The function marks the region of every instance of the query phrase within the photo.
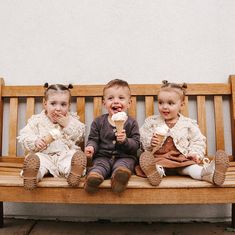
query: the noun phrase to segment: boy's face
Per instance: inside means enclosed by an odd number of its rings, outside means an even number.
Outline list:
[[[103,103],[105,107],[108,112],[110,117],[115,113],[123,111],[127,111],[127,110],[130,106],[131,101],[130,98],[130,92],[128,88],[128,87],[115,86],[113,87],[107,88],[104,93],[104,98]]]
[[[65,116],[66,116],[69,110],[70,106],[70,97],[68,92],[52,92],[48,95],[48,99],[44,102],[44,108],[49,119],[54,123],[56,123],[56,121],[57,117],[62,115]]]

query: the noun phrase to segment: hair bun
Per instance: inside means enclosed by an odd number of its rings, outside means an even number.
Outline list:
[[[182,84],[182,89],[186,89],[187,88],[187,84],[185,83]]]
[[[72,89],[73,87],[72,83],[71,85],[70,83],[68,86],[68,89]]]
[[[47,88],[49,87],[49,84],[47,82],[43,84],[45,85],[42,87]]]

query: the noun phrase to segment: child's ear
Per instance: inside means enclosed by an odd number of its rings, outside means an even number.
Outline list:
[[[184,107],[185,103],[185,102],[186,101],[181,101],[180,110],[181,112]]]

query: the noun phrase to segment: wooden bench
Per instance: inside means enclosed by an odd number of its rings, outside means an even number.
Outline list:
[[[18,176],[22,166],[23,158],[21,151],[16,139],[19,130],[25,125],[26,121],[32,114],[41,110],[41,105],[44,89],[40,86],[10,86],[4,85],[4,80],[0,79],[0,107],[1,111],[0,120],[0,143],[1,147],[0,168],[0,222],[3,227],[3,202],[59,203],[94,204],[212,204],[232,204],[232,227],[235,227],[235,163],[234,159],[235,153],[235,76],[229,76],[229,83],[220,83],[188,84],[186,103],[183,113],[187,116],[193,112],[190,107],[191,103],[195,105],[194,112],[202,132],[206,136],[212,135],[208,141],[208,149],[209,155],[213,155],[217,149],[224,149],[228,148],[230,152],[230,167],[227,173],[226,181],[222,187],[216,187],[206,182],[194,180],[188,177],[178,176],[170,176],[164,177],[159,187],[154,187],[150,186],[146,179],[135,176],[132,176],[127,189],[121,196],[113,194],[110,188],[110,180],[105,180],[101,187],[101,189],[96,195],[88,195],[84,190],[82,185],[77,188],[72,188],[68,186],[65,179],[58,179],[50,177],[44,178],[38,185],[38,189],[31,191],[26,191],[23,187],[23,180]],[[73,102],[72,108],[77,111],[82,121],[89,125],[85,119],[92,119],[102,113],[102,91],[103,85],[75,85],[72,90]],[[152,84],[140,84],[138,85],[131,85],[132,95],[132,104],[129,114],[138,119],[141,127],[146,116],[152,115],[157,107],[156,103],[157,95],[160,85]],[[93,110],[89,111],[94,115],[88,114],[87,104],[93,104]],[[143,117],[139,117],[140,113]]]

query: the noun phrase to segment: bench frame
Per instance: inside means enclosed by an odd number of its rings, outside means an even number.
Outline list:
[[[3,227],[3,202],[18,202],[51,203],[102,204],[108,205],[115,204],[204,204],[232,204],[232,222],[231,226],[235,229],[235,120],[235,75],[230,75],[228,83],[214,83],[188,84],[185,109],[181,112],[188,117],[189,96],[195,96],[197,104],[197,120],[200,128],[203,134],[207,136],[206,109],[206,96],[212,96],[214,101],[215,137],[216,149],[225,149],[225,137],[220,133],[224,133],[223,101],[223,97],[227,97],[230,101],[232,149],[232,153],[230,156],[229,180],[220,188],[205,182],[200,182],[181,176],[165,177],[159,187],[153,187],[149,185],[146,179],[132,176],[127,189],[123,194],[119,195],[113,194],[110,188],[110,180],[105,180],[99,192],[94,195],[88,195],[81,186],[77,188],[70,188],[64,179],[46,178],[39,183],[39,187],[32,191],[26,191],[23,187],[23,180],[16,176],[22,167],[23,157],[18,155],[16,138],[18,131],[18,120],[19,116],[18,109],[20,99],[25,99],[26,107],[26,121],[35,111],[36,99],[42,98],[44,90],[43,86],[8,86],[4,85],[4,80],[0,78],[0,156],[0,227]],[[75,85],[71,91],[73,99],[76,103],[76,110],[82,121],[86,123],[85,117],[86,107],[86,101],[88,97],[93,100],[93,118],[99,116],[102,112],[102,93],[103,85]],[[141,96],[145,104],[145,117],[149,116],[154,114],[154,103],[160,85],[152,84],[140,84],[136,85],[130,85],[132,93],[132,104],[128,114],[136,118],[138,100]],[[3,114],[6,99],[9,105],[9,127],[8,152],[7,156],[2,156],[2,146],[4,121]]]

